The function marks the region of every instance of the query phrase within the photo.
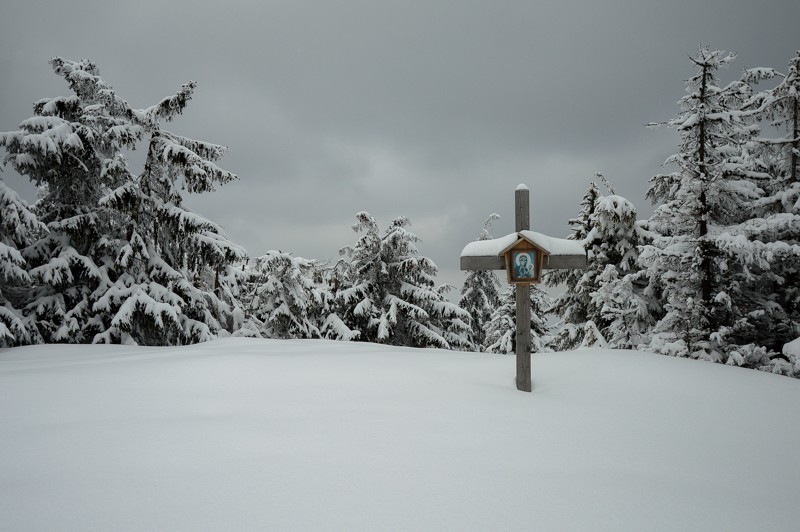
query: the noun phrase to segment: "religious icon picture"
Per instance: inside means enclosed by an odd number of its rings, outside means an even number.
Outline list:
[[[513,278],[520,281],[533,280],[536,276],[536,266],[535,261],[536,253],[533,251],[514,251],[512,254],[513,274]]]
[[[499,254],[503,256],[505,269],[507,274],[508,282],[514,284],[537,284],[541,282],[541,273],[543,266],[545,256],[545,252],[535,244],[522,237],[514,243],[510,245]]]

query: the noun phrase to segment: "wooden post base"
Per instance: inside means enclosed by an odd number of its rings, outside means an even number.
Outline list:
[[[516,284],[516,333],[515,337],[516,349],[516,365],[517,369],[516,384],[519,391],[532,392],[531,373],[531,341],[530,314],[531,310],[530,303],[530,285],[524,284]]]

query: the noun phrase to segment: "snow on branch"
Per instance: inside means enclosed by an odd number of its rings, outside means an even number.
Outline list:
[[[147,126],[151,127],[157,124],[159,119],[163,119],[170,122],[176,115],[181,114],[191,98],[196,85],[195,81],[190,81],[184,84],[176,94],[162,99],[159,103],[145,109],[133,111],[133,114],[137,121]]]

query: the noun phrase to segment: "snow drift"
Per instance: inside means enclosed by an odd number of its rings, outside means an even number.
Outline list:
[[[514,357],[326,341],[226,339],[184,348],[142,348],[122,346],[41,346],[0,350],[0,521],[7,530],[476,530],[797,530],[796,506],[800,468],[799,380],[754,371],[639,352],[591,350],[533,356],[533,394],[514,389]]]

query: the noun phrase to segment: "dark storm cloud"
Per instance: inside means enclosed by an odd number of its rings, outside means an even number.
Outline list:
[[[520,181],[531,185],[532,222],[542,231],[562,236],[592,174],[599,169],[613,180],[618,193],[630,197],[645,215],[649,210],[643,199],[647,181],[678,142],[674,132],[645,130],[642,124],[672,117],[692,69],[687,57],[701,43],[737,52],[740,58],[726,75],[735,76],[741,67],[784,66],[800,45],[794,25],[800,12],[797,1],[627,2],[436,1],[128,2],[40,2],[28,0],[5,2],[0,19],[0,130],[10,130],[30,114],[32,100],[67,92],[45,62],[54,55],[91,58],[100,65],[104,78],[135,106],[148,106],[192,78],[200,83],[187,114],[168,127],[177,132],[231,146],[223,164],[242,178],[210,196],[190,199],[189,205],[225,226],[230,237],[257,255],[273,247],[316,258],[335,257],[337,248],[356,239],[349,227],[357,210],[369,210],[385,225],[393,216],[407,215],[424,241],[419,247],[449,273],[443,279],[458,283],[457,260],[461,247],[479,232],[483,219],[493,211],[504,216],[495,233],[511,231],[513,190]],[[5,170],[5,178],[24,194],[31,190]]]

